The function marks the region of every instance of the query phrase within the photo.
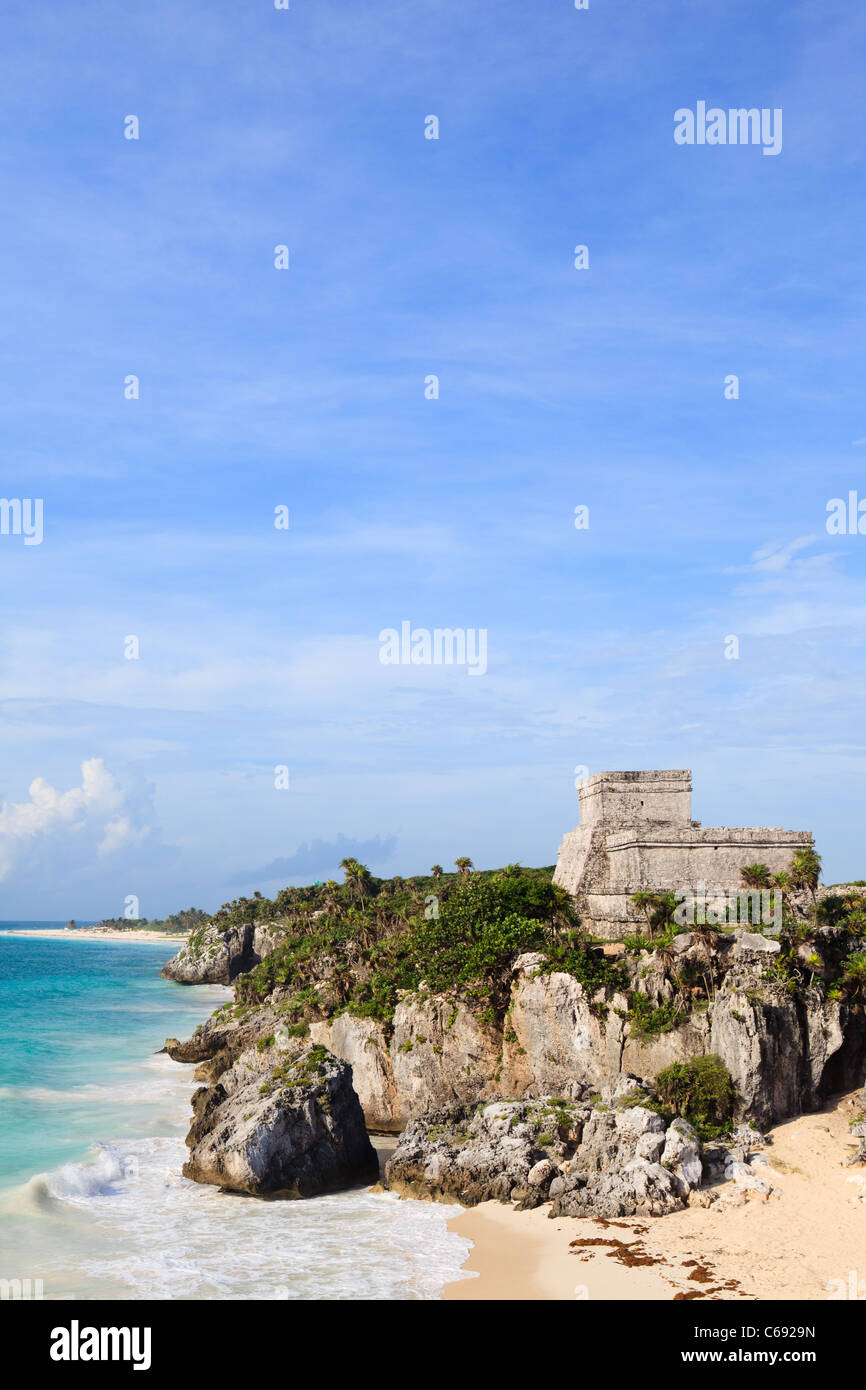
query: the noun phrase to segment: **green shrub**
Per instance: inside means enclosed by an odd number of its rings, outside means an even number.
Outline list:
[[[653,950],[653,943],[648,936],[637,934],[629,936],[624,939],[624,944],[627,951],[637,953],[647,950]]]
[[[653,1006],[647,996],[633,991],[629,996],[629,1008],[627,1017],[632,1026],[632,1034],[639,1039],[655,1036],[668,1031],[676,1026],[677,1018],[676,1004],[669,1001],[657,1006]]]
[[[592,994],[603,988],[617,990],[625,988],[627,978],[625,970],[607,957],[587,948],[585,938],[578,932],[573,930],[549,942],[544,951],[545,961],[540,968],[540,973],[545,974],[560,972],[570,974],[582,984],[588,993]]]
[[[720,1137],[731,1131],[736,1100],[736,1092],[732,1077],[720,1057],[712,1054],[695,1057],[684,1063],[674,1063],[656,1076],[654,1086],[663,1105],[671,1116],[679,1116],[691,1123],[703,1142]]]

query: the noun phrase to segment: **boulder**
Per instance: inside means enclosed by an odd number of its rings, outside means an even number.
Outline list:
[[[733,934],[735,944],[734,951],[736,957],[762,956],[769,957],[777,955],[782,951],[779,941],[774,938],[743,930],[737,930]]]
[[[231,1191],[270,1197],[306,1197],[377,1180],[378,1160],[366,1132],[363,1113],[352,1085],[352,1069],[319,1046],[288,1040],[288,1045],[256,1045],[244,1051],[214,1085],[200,1088],[193,1096],[194,1120],[187,1139],[190,1155],[182,1171],[186,1177]]]
[[[661,1159],[661,1165],[679,1179],[687,1190],[699,1187],[702,1180],[702,1146],[695,1130],[685,1119],[678,1118],[673,1120],[666,1133]]]
[[[473,1205],[486,1200],[515,1201],[522,1207],[535,1206],[546,1200],[548,1190],[559,1169],[557,1165],[573,1154],[582,1119],[579,1106],[546,1098],[533,1101],[498,1101],[473,1107],[458,1103],[410,1121],[385,1169],[388,1186],[400,1195]]]
[[[635,1158],[651,1163],[658,1162],[664,1146],[665,1123],[661,1116],[641,1106],[618,1111],[593,1109],[583,1129],[579,1152],[569,1168],[584,1175],[621,1168]]]
[[[657,1216],[683,1208],[689,1191],[678,1177],[660,1165],[636,1157],[623,1167],[611,1171],[589,1174],[569,1172],[551,1185],[551,1217],[570,1216],[612,1219],[635,1216]]]

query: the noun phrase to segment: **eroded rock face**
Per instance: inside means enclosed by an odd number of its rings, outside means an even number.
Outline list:
[[[343,1014],[331,1020],[314,1022],[310,1026],[311,1041],[326,1046],[334,1055],[351,1064],[354,1084],[369,1130],[389,1132],[401,1128],[405,1121],[405,1108],[395,1082],[387,1037],[382,1023],[372,1019],[361,1019],[349,1014]]]
[[[403,1195],[472,1205],[487,1200],[511,1202],[524,1209],[552,1200],[552,1215],[604,1216],[659,1215],[682,1206],[702,1179],[701,1146],[691,1126],[678,1119],[668,1126],[659,1113],[635,1101],[646,1100],[635,1077],[627,1077],[597,1096],[541,1098],[537,1100],[497,1100],[474,1107],[456,1104],[410,1122],[386,1169],[389,1186]]]
[[[167,962],[160,973],[163,977],[185,984],[215,983],[228,985],[240,974],[250,970],[275,947],[277,936],[267,928],[252,924],[220,930],[215,924],[209,924],[191,934],[178,953]]]
[[[318,1045],[300,1045],[290,1039],[286,1045],[253,1046],[242,1052],[214,1085],[200,1088],[193,1097],[194,1120],[187,1139],[190,1155],[182,1171],[186,1177],[237,1192],[270,1197],[303,1197],[375,1181],[379,1167],[367,1134],[363,1112],[353,1088],[351,1068]]]
[[[621,1016],[629,1006],[625,996],[615,994],[606,1000],[603,992],[591,997],[577,979],[563,972],[543,973],[544,955],[528,952],[516,960],[510,1008],[506,1020],[502,1050],[501,1091],[506,1094],[579,1094],[582,1087],[597,1087],[620,1073],[626,1027]]]
[[[356,1088],[370,1129],[399,1133],[408,1122],[431,1109],[454,1103],[479,1104],[499,1096],[580,1098],[586,1087],[598,1090],[628,1073],[649,1081],[671,1064],[711,1053],[719,1055],[732,1074],[739,1098],[737,1117],[766,1127],[803,1110],[815,1109],[829,1092],[859,1085],[866,1067],[866,1027],[838,1001],[827,1001],[817,987],[793,995],[773,972],[777,943],[745,931],[719,939],[716,956],[719,979],[710,1006],[693,1011],[672,1029],[641,1038],[627,1019],[628,1000],[624,994],[599,992],[591,996],[575,978],[562,972],[545,973],[543,956],[527,952],[515,961],[509,1008],[500,1025],[484,1023],[461,1001],[447,995],[404,994],[390,1025],[344,1013],[309,1023],[311,1039],[352,1065]],[[198,1063],[197,1078],[215,1082],[243,1049],[276,1026],[291,1000],[277,987],[264,1004],[218,1011],[187,1043],[167,1042],[174,1059]],[[651,954],[632,959],[632,987],[655,1007],[667,1002],[672,990]],[[702,961],[700,944],[687,932],[673,941],[677,970]],[[818,948],[825,957],[847,948],[838,933],[821,932]]]
[[[760,1127],[767,1127],[790,1115],[818,1107],[822,1077],[829,1058],[841,1047],[844,1039],[840,1003],[824,1000],[817,990],[806,991],[804,1001],[792,996],[782,984],[765,980],[747,963],[737,963],[727,974],[713,1004],[709,1050],[720,1055],[734,1079],[739,1100],[737,1117],[752,1120]]]
[[[546,1200],[550,1184],[559,1172],[558,1164],[573,1152],[589,1108],[543,1100],[531,1101],[495,1101],[474,1107],[459,1104],[441,1108],[409,1123],[386,1167],[388,1187],[402,1195],[472,1205],[488,1200],[516,1201],[523,1207],[538,1205]]]

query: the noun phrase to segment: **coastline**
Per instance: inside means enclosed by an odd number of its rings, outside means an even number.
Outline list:
[[[150,930],[146,928],[125,930],[98,930],[94,928],[77,928],[70,930],[63,928],[46,928],[34,930],[8,929],[0,930],[0,936],[30,939],[53,939],[72,940],[83,939],[101,941],[115,941],[176,942],[181,946],[188,938],[188,933],[169,933]]]
[[[849,1096],[834,1097],[823,1110],[789,1120],[770,1130],[768,1177],[780,1194],[766,1198],[753,1197],[735,1208],[689,1207],[662,1217],[608,1222],[596,1219],[548,1218],[549,1205],[521,1212],[495,1201],[456,1211],[448,1227],[474,1243],[463,1269],[480,1277],[446,1285],[441,1296],[447,1300],[767,1300],[824,1301],[856,1297],[851,1291],[861,1279],[859,1298],[866,1294],[866,1175],[845,1163],[851,1152],[848,1127],[853,1111]],[[594,1243],[571,1247],[575,1240]]]

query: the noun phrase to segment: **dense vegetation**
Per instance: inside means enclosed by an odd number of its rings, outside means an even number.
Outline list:
[[[533,870],[510,864],[501,870],[473,874],[468,860],[457,874],[445,875],[438,865],[428,878],[379,880],[351,859],[344,864],[346,882],[285,889],[271,901],[258,896],[225,905],[213,920],[220,927],[253,921],[269,923],[280,939],[274,951],[236,983],[237,997],[244,1003],[258,1003],[276,989],[294,1021],[346,1011],[390,1021],[401,991],[440,993],[449,990],[475,1008],[486,1022],[501,1021],[508,1004],[511,967],[520,952],[543,951],[548,959],[544,967],[569,971],[593,991],[604,985],[623,986],[623,971],[592,951],[581,932],[569,894],[552,883],[552,868]]]

